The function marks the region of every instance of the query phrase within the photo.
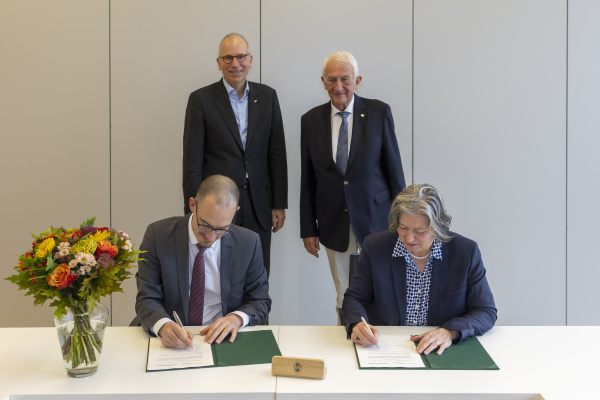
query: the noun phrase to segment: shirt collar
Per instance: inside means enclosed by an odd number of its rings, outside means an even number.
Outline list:
[[[354,99],[354,95],[353,95],[351,100],[345,110],[338,110],[331,101],[331,117],[332,117],[338,113],[338,112],[343,111],[349,112],[351,114],[353,113]]]
[[[398,236],[397,242],[394,248],[392,256],[395,257],[403,257],[405,258],[410,257],[410,254]],[[437,238],[434,238],[432,248],[432,256],[438,260],[442,260],[442,254],[441,250],[442,244]]]
[[[237,91],[224,79],[223,78],[223,82],[225,86],[227,92],[230,96],[232,93],[232,91],[239,100],[239,96],[237,95]],[[249,90],[249,84],[247,79],[246,82],[244,98],[248,96]]]
[[[189,245],[194,245],[194,246],[198,244],[198,241],[194,233],[192,226],[192,218],[194,217],[194,213],[192,213],[188,221],[188,231]],[[221,238],[219,238],[209,248],[217,247],[215,245],[220,242]]]

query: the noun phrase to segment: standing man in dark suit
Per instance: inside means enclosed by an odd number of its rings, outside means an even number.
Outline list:
[[[307,251],[317,257],[321,242],[325,247],[337,294],[337,308],[342,326],[345,318],[341,310],[344,293],[348,286],[349,255],[360,248],[367,235],[387,229],[389,208],[393,198],[406,186],[390,107],[381,101],[357,97],[354,92],[361,81],[356,60],[349,52],[335,52],[325,59],[321,79],[332,101],[307,111],[301,118],[301,184],[300,207],[301,236]]]
[[[239,189],[234,181],[222,175],[213,175],[202,182],[196,196],[188,199],[192,213],[185,216],[173,217],[150,224],[147,229],[140,249],[145,251],[136,276],[138,292],[135,307],[137,315],[131,325],[140,325],[150,334],[160,336],[164,345],[168,347],[190,347],[192,334],[187,331],[187,336],[172,319],[175,310],[185,325],[198,326],[210,325],[201,332],[209,343],[220,342],[230,333],[232,342],[241,326],[262,324],[267,318],[271,305],[266,271],[263,264],[258,235],[246,229],[232,224],[235,213],[238,208]]]
[[[281,113],[276,92],[268,86],[247,81],[247,76],[253,62],[248,43],[242,35],[231,33],[224,37],[219,46],[218,67],[224,79],[195,91],[190,95],[186,112],[183,145],[183,191],[185,203],[185,213],[189,212],[187,199],[194,196],[202,180],[214,174],[222,174],[234,180],[241,190],[240,209],[234,222],[259,234],[262,246],[265,265],[268,275],[270,271],[270,254],[271,232],[277,232],[284,224],[287,201],[287,163],[284,133]]]

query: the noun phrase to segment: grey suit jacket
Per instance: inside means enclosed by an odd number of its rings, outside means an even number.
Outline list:
[[[136,279],[138,291],[135,307],[137,315],[131,325],[141,324],[146,332],[161,318],[173,318],[173,310],[177,312],[186,326],[189,310],[189,246],[188,223],[190,214],[184,216],[174,217],[155,222],[148,226],[140,249],[147,252],[142,254],[144,261],[140,261]],[[271,308],[271,300],[268,293],[268,284],[266,271],[263,262],[260,240],[257,234],[242,227],[234,226],[231,233],[221,238],[221,263],[220,267],[221,295],[223,315],[238,310],[248,314],[250,318],[249,325],[264,323]]]

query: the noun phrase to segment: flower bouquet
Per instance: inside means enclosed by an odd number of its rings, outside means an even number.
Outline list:
[[[34,296],[34,305],[41,305],[51,299],[50,306],[56,307],[55,320],[58,330],[63,358],[70,376],[86,376],[96,372],[101,351],[103,334],[108,318],[108,310],[98,302],[101,297],[118,291],[122,292],[121,283],[131,275],[130,269],[135,266],[141,251],[135,251],[128,235],[114,229],[94,227],[95,217],[81,223],[79,228],[66,229],[52,227],[38,235],[32,234],[35,240],[31,249],[20,256],[14,274],[6,279],[18,285],[19,290],[27,290],[26,295]]]

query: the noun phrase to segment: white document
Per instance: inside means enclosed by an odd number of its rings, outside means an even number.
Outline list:
[[[366,347],[359,345],[355,345],[357,357],[361,368],[426,368],[418,352],[417,354],[415,343],[410,340],[410,336],[404,335],[400,336],[396,335],[380,335],[378,343],[380,347],[374,346]]]
[[[192,346],[184,349],[180,348],[169,348],[164,346],[159,338],[153,337],[149,338],[148,354],[146,371],[154,371],[174,369],[196,368],[200,367],[213,366],[214,364],[211,345],[205,342],[201,336],[195,334]]]

